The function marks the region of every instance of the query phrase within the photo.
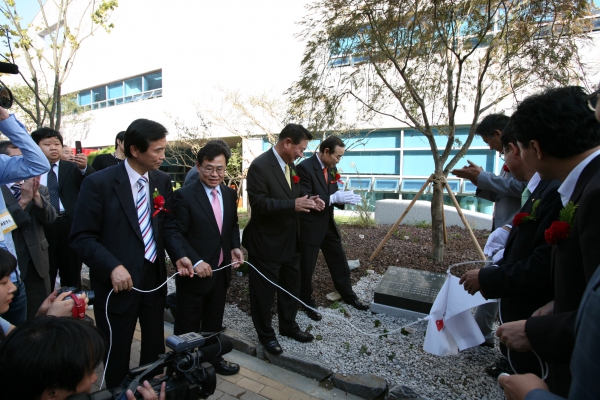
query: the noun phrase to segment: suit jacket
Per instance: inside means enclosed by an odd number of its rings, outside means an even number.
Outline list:
[[[107,295],[112,288],[110,274],[115,267],[122,265],[130,272],[134,287],[138,287],[145,272],[144,243],[142,238],[128,174],[124,162],[114,167],[105,169],[94,174],[85,179],[82,185],[74,216],[74,221],[69,240],[74,251],[90,269],[91,286],[97,296],[96,307],[104,308]],[[185,256],[181,235],[177,228],[172,212],[161,211],[151,219],[155,241],[161,281],[166,280],[166,273],[164,251],[168,252],[171,260],[175,261]],[[169,210],[173,208],[171,179],[168,174],[158,170],[151,170],[149,174],[149,186],[151,194],[156,189],[165,198],[165,208]],[[132,300],[133,291],[112,294],[108,311],[122,313],[128,308]],[[166,285],[161,289],[166,296]],[[155,211],[151,205],[151,215]]]
[[[557,191],[560,184],[557,180],[549,181],[542,180],[522,208],[521,212],[531,213],[533,204],[536,200],[540,200],[535,214],[536,220],[523,222],[520,226],[513,226],[506,243],[504,257],[497,268],[482,268],[479,273],[479,280],[482,291],[488,298],[502,298],[501,307],[502,318],[503,322],[527,319],[537,309],[552,300],[554,291],[554,285],[551,275],[550,265],[552,246],[546,242],[544,235],[546,229],[557,219],[562,206],[560,195]]]
[[[59,160],[58,169],[59,197],[69,220],[72,224],[75,209],[80,191],[81,185],[85,177],[91,175],[95,170],[88,164],[85,174],[82,174],[75,163]]]
[[[244,231],[242,242],[250,255],[265,261],[282,263],[291,260],[299,250],[297,241],[298,229],[297,214],[295,210],[295,200],[300,194],[300,187],[290,176],[291,188],[288,184],[272,148],[256,158],[249,167],[247,178],[247,188],[251,209],[251,218]],[[297,174],[294,165],[289,164],[293,176]]]
[[[500,176],[486,171],[482,171],[479,175],[477,181],[477,185],[476,196],[494,202],[493,229],[498,228],[507,224],[511,224],[514,216],[521,208],[521,195],[526,187],[526,183],[516,180],[511,172],[501,171]]]
[[[307,195],[311,196],[316,195],[325,202],[325,209],[321,211],[312,210],[308,213],[300,213],[298,218],[300,223],[300,242],[318,246],[324,241],[325,234],[330,222],[332,222],[338,236],[340,236],[339,231],[334,220],[334,209],[333,204],[329,206],[330,200],[330,196],[338,190],[338,185],[335,181],[334,177],[337,172],[337,168],[328,169],[328,178],[326,182],[317,154],[316,154],[298,164],[296,168],[300,179],[300,185],[301,195]],[[337,207],[343,209],[344,205],[334,205]]]
[[[568,363],[572,354],[575,337],[574,333],[576,314],[587,284],[600,263],[600,247],[597,242],[600,237],[600,156],[596,156],[583,170],[576,184],[570,200],[578,205],[568,238],[560,241],[554,247],[552,255],[552,269],[555,293],[554,298],[555,302],[553,315],[528,318],[526,325],[527,335],[534,349],[545,361],[557,363]]]
[[[222,184],[220,185],[223,201],[223,217],[222,232],[219,231],[210,200],[201,181],[197,180],[192,184],[179,189],[174,192],[174,205],[173,209],[177,224],[182,235],[184,251],[194,265],[201,260],[209,264],[213,269],[217,270],[221,247],[223,251],[223,264],[231,264],[231,250],[240,247],[240,238],[237,211],[237,192]],[[215,276],[200,279],[197,275],[192,278],[182,278],[177,280],[178,290],[189,290],[198,293],[208,293],[214,284]],[[228,284],[231,277],[231,266],[218,273],[226,273]]]
[[[31,201],[24,210],[19,204],[9,188],[5,185],[2,185],[2,192],[7,208],[19,228],[12,231],[13,240],[15,244],[21,277],[24,280],[28,273],[33,273],[32,271],[28,271],[29,261],[31,259],[38,275],[42,278],[46,277],[49,272],[48,244],[43,227],[54,222],[57,217],[56,211],[50,203],[49,193],[47,187],[42,185],[38,189],[44,203],[44,207],[40,208]]]

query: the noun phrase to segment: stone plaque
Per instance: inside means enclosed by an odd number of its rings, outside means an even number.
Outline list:
[[[384,275],[374,293],[374,303],[403,309],[419,313],[428,314],[438,293],[445,282],[446,274],[392,266],[390,266]]]

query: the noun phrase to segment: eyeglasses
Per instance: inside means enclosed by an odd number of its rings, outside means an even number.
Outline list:
[[[332,156],[338,160],[339,162],[343,156],[344,155],[336,154],[335,153],[330,155]]]
[[[599,89],[587,96],[586,97],[587,102],[588,106],[592,111],[596,110],[597,103],[600,96],[600,89]]]
[[[200,166],[202,167],[199,168],[202,168],[205,172],[206,174],[211,175],[215,172],[219,175],[223,175],[225,172],[225,168],[223,167],[219,167],[215,168],[211,166],[207,167]]]
[[[505,159],[505,153],[503,152],[501,153],[499,153],[499,158],[504,161]]]

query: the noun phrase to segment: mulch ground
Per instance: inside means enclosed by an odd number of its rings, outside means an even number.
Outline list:
[[[344,246],[348,260],[360,260],[360,267],[351,272],[353,286],[370,269],[382,275],[389,266],[396,266],[445,273],[449,265],[461,262],[479,260],[478,256],[466,230],[460,227],[448,227],[447,232],[448,242],[445,247],[444,262],[436,262],[431,259],[432,248],[431,227],[400,226],[391,237],[376,258],[370,262],[369,258],[389,231],[390,226],[379,226],[367,228],[345,225],[341,225],[340,229]],[[331,301],[326,299],[326,295],[334,290],[333,283],[322,255],[320,253],[313,278],[314,295],[317,305],[327,307],[331,306]],[[237,304],[241,310],[250,313],[247,273],[239,277],[234,272],[226,301],[230,304]],[[482,249],[490,232],[486,230],[479,230],[474,233]],[[476,265],[467,265],[453,268],[453,273],[458,276],[468,270],[476,267]]]

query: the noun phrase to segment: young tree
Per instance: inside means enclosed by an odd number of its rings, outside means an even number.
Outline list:
[[[320,120],[333,120],[343,101],[354,100],[360,116],[390,118],[423,134],[428,140],[435,165],[432,207],[433,259],[443,260],[443,188],[441,182],[453,167],[465,154],[473,139],[475,126],[481,115],[502,101],[543,86],[579,81],[583,68],[578,55],[578,45],[589,29],[590,4],[587,0],[564,1],[560,0],[407,0],[401,1],[379,0],[318,0],[308,6],[309,14],[303,21],[303,37],[307,42],[300,79],[289,89],[296,107],[318,113]],[[455,140],[457,117],[461,113],[469,118],[472,127],[464,144]],[[436,133],[448,137],[444,147],[439,148],[435,140]],[[451,158],[452,150],[459,151]]]
[[[19,64],[21,68],[20,75],[25,86],[21,85],[8,85],[0,78],[0,84],[13,88],[21,96],[15,96],[15,102],[24,114],[36,128],[47,126],[59,130],[68,105],[62,104],[65,100],[61,90],[63,84],[68,77],[78,50],[84,41],[100,28],[110,31],[113,25],[108,22],[111,14],[118,4],[117,0],[57,0],[45,2],[38,0],[40,11],[33,23],[23,27],[22,20],[17,11],[17,0],[1,0],[0,9],[6,20],[0,33],[11,52],[4,57],[7,61]]]

